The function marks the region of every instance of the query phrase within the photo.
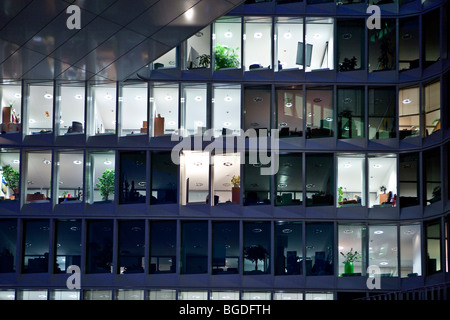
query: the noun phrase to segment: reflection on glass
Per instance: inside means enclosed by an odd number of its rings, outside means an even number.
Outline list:
[[[273,300],[303,300],[303,293],[291,292],[275,292],[273,298]]]
[[[396,206],[397,194],[397,160],[395,155],[387,154],[385,155],[369,155],[368,159],[369,173],[369,203],[370,207],[392,207]]]
[[[50,290],[50,300],[80,300],[80,296],[81,296],[80,290],[74,290],[60,289]]]
[[[271,292],[269,291],[242,291],[242,295],[241,300],[271,300]]]
[[[282,87],[276,89],[277,117],[277,124],[279,131],[279,137],[297,137],[303,135],[303,91],[301,86],[292,86],[290,87]]]
[[[427,136],[441,129],[440,112],[440,103],[441,105],[440,96],[441,86],[439,81],[433,83],[425,85],[423,93],[424,95],[424,127],[425,125],[424,135]]]
[[[163,69],[176,68],[177,66],[177,48],[175,47],[157,59],[151,64],[153,70]]]
[[[420,224],[411,224],[409,225],[404,225],[400,226],[400,242],[401,264],[401,278],[405,277],[422,276],[422,258],[421,251],[422,253],[421,240],[421,231]]]
[[[147,159],[145,151],[135,151],[131,152],[121,152],[120,157],[119,198],[119,204],[134,203],[145,203],[146,197],[146,169]]]
[[[271,127],[270,124],[270,116],[271,94],[271,90],[270,86],[261,86],[257,87],[249,86],[245,88],[244,95],[244,106],[243,110],[244,118],[244,131],[250,129],[254,129],[257,133],[261,130],[265,129],[269,131]]]
[[[187,151],[183,151],[180,157],[180,165],[181,183],[180,188],[182,205],[194,203],[209,203],[209,167],[210,161],[208,152]]]
[[[337,45],[338,51],[337,55],[338,69],[339,72],[349,71],[365,69],[364,53],[365,51],[365,33],[366,23],[364,19],[339,19],[337,23]]]
[[[250,275],[265,274],[270,273],[270,265],[269,263],[271,255],[271,229],[270,231],[271,226],[270,222],[244,222],[244,241],[243,245],[244,269],[244,274]]]
[[[408,154],[399,154],[399,195],[400,207],[403,208],[420,204],[419,192],[420,186],[418,182],[419,174],[419,153],[412,153]]]
[[[151,108],[151,123],[150,128],[153,128],[152,132],[152,136],[157,136],[165,134],[171,134],[178,131],[179,126],[178,119],[178,115],[179,93],[178,84],[163,83],[154,83],[152,87],[152,97],[150,98]]]
[[[369,88],[369,129],[369,139],[379,139],[396,138],[396,127],[395,123],[396,113],[396,91],[395,87],[384,86],[379,88]]]
[[[440,10],[438,9],[425,13],[422,17],[422,30],[421,34],[423,35],[422,46],[422,66],[425,68],[431,65],[440,59],[440,30],[441,26],[440,19]]]
[[[334,127],[333,95],[333,89],[326,87],[317,87],[313,88],[311,87],[306,89],[306,131],[305,136],[307,139],[312,138],[333,137]]]
[[[213,26],[213,50],[215,70],[241,68],[241,56],[242,52],[241,43],[242,36],[241,29],[241,17],[230,17],[223,17],[216,20]]]
[[[339,275],[344,276],[360,275],[365,275],[366,271],[366,257],[367,229],[365,226],[356,224],[338,224],[338,249],[339,253],[338,257]]]
[[[329,292],[306,292],[305,296],[305,300],[334,300],[333,293]]]
[[[83,186],[83,152],[77,152],[65,151],[57,153],[58,162],[57,171],[58,183],[56,184],[57,192],[57,203],[60,204],[77,203],[81,202]]]
[[[116,129],[116,106],[117,92],[116,83],[108,83],[106,84],[95,84],[90,87],[91,97],[92,98],[87,100],[92,102],[88,109],[89,129],[89,135],[114,134]]]
[[[208,268],[208,221],[184,221],[181,225],[182,228],[181,233],[181,262],[180,260],[181,268],[181,274],[195,274],[206,273]]]
[[[275,205],[279,206],[294,205],[299,205],[302,203],[303,195],[303,181],[302,177],[303,173],[302,170],[303,166],[302,161],[302,153],[287,153],[285,154],[279,154],[278,158],[279,162],[279,168],[275,178],[276,197],[275,201]]]
[[[20,155],[19,150],[15,149],[0,149],[0,177],[2,180],[2,188],[0,188],[0,201],[7,200],[18,200],[20,194],[19,190],[20,184]]]
[[[333,270],[334,266],[333,262],[334,242],[334,228],[333,223],[323,222],[325,223],[307,223],[306,226],[306,276],[333,275],[334,271]]]
[[[176,300],[176,290],[149,290],[148,293],[148,299],[151,300]]]
[[[425,224],[426,241],[425,245],[426,249],[425,268],[427,275],[433,274],[437,272],[441,271],[442,260],[441,239],[441,225],[440,220],[433,220],[435,221],[430,221]]]
[[[213,222],[212,227],[213,238],[212,241],[212,274],[235,274],[239,272],[239,221],[233,221],[231,222]]]
[[[428,151],[423,152],[423,165],[425,194],[424,204],[429,205],[436,202],[441,200],[441,179],[440,175],[441,169],[440,152],[440,148],[435,148]]]
[[[396,21],[393,19],[383,19],[381,22],[381,29],[369,29],[368,38],[369,36],[369,72],[388,70],[394,70],[396,67],[396,45],[395,41],[396,33]]]
[[[182,123],[181,128],[184,129],[183,135],[203,134],[208,127],[206,110],[207,106],[207,91],[206,84],[197,84],[193,85],[189,84],[190,85],[183,85],[182,89],[183,95],[182,93],[181,105]]]
[[[87,223],[87,234],[86,263],[86,273],[113,273],[113,220],[89,220]]]
[[[334,204],[333,196],[334,182],[334,162],[332,154],[306,154],[306,206],[326,206]]]
[[[0,273],[6,273],[15,272],[16,267],[15,262],[16,251],[17,245],[17,220],[0,220]]]
[[[28,130],[26,130],[27,134],[45,134],[52,133],[53,129],[53,83],[41,83],[37,84],[28,84],[28,103],[26,107],[28,111],[26,120],[24,118],[24,124]]]
[[[118,265],[120,274],[137,273],[143,273],[145,264],[145,220],[132,221],[119,221],[119,245],[118,243],[119,250]]]
[[[271,175],[262,175],[260,170],[268,170],[270,164],[262,164],[262,161],[256,153],[251,152],[246,154],[246,158],[244,166],[243,182],[244,190],[244,206],[257,205],[267,205],[271,203]]]
[[[58,135],[64,135],[83,134],[85,126],[84,124],[85,100],[85,88],[84,83],[78,84],[61,84],[59,88],[60,92],[60,100],[56,100],[59,105],[59,118],[55,119],[55,123]]]
[[[120,289],[116,291],[115,299],[118,300],[144,300],[144,291],[142,290],[122,289]]]
[[[177,248],[176,244],[177,234],[177,226],[176,221],[151,221],[150,226],[150,273],[176,273],[176,262]]]
[[[244,26],[245,30],[244,39],[244,50],[245,54],[244,58],[245,70],[271,69],[272,65],[271,64],[272,58],[271,54],[272,50],[272,18],[260,17],[246,17]],[[259,48],[256,50],[253,48]]]
[[[419,41],[419,17],[414,17],[412,18],[405,18],[399,20],[399,69],[400,71],[412,69],[419,67],[419,50],[420,46]]]
[[[49,264],[49,220],[25,220],[23,227],[23,247],[24,253],[22,262],[23,264],[23,273],[47,273]]]
[[[115,155],[114,151],[94,152],[88,152],[86,157],[87,161],[86,170],[86,195],[83,197],[87,203],[91,204],[95,202],[105,201],[112,202],[114,199],[115,159]],[[101,179],[104,182],[100,182]]]
[[[241,85],[218,84],[214,84],[213,90],[212,111],[214,135],[216,137],[222,135],[240,135],[241,125]]]
[[[380,270],[380,276],[391,277],[398,276],[398,248],[397,226],[389,225],[369,225],[369,260],[371,265],[379,266]]]
[[[26,202],[48,202],[51,197],[51,187],[50,189],[51,177],[52,157],[51,152],[42,151],[44,152],[30,152],[26,153],[27,164],[26,162],[27,169],[26,172],[26,189],[24,193],[26,196]]]
[[[208,292],[205,290],[194,291],[192,290],[180,290],[178,293],[178,300],[207,300]]]
[[[337,91],[338,135],[338,139],[355,138],[363,138],[365,135],[365,113],[364,88],[360,87],[352,87],[346,88],[340,87]]]
[[[366,203],[364,188],[365,183],[365,156],[361,154],[339,154],[337,157],[337,207],[347,207],[364,206]]]
[[[210,296],[210,300],[239,300],[239,291],[211,291]]]
[[[0,85],[0,91],[2,111],[1,120],[1,133],[15,132],[19,132],[21,129],[21,118],[21,85],[13,83],[11,84],[4,84]]]
[[[186,69],[206,68],[210,68],[210,55],[211,29],[209,25],[196,33],[186,41],[186,52],[185,56],[186,58],[185,65]]]
[[[110,290],[83,290],[83,300],[112,300],[112,291]]]
[[[122,136],[138,134],[147,134],[149,127],[147,123],[147,84],[132,84],[128,85],[124,85],[121,89],[121,96],[119,96],[119,104],[121,107],[121,120],[119,124],[120,131]]]
[[[17,300],[47,300],[47,294],[48,296],[47,290],[37,290],[25,289],[23,290],[18,290],[17,293]]]
[[[411,87],[409,88],[404,88],[399,90],[399,97],[398,101],[399,109],[399,139],[404,139],[408,137],[419,136],[420,134],[420,108],[419,87]]]
[[[302,274],[303,246],[302,237],[302,223],[298,222],[286,222],[280,221],[275,223],[275,275],[297,275]]]
[[[306,46],[303,46],[306,69],[307,72],[315,70],[330,70],[334,69],[334,18],[314,17],[306,17],[306,33],[305,38]],[[308,3],[329,2],[326,0],[309,0]]]
[[[240,183],[235,183],[237,181],[232,181],[233,177],[239,178],[239,182],[240,182],[240,153],[232,153],[228,154],[217,154],[212,157],[213,165],[213,175],[214,179],[213,184],[214,205],[220,204],[231,203],[240,204]]]
[[[57,273],[65,273],[68,267],[72,265],[81,266],[81,220],[57,220],[56,225],[56,254],[54,272]]]
[[[304,62],[303,61],[303,18],[291,17],[276,17],[276,58],[277,64],[275,64],[275,70],[303,69]]]
[[[160,204],[177,203],[178,168],[178,166],[174,164],[171,158],[171,152],[151,152],[151,199],[150,204]]]

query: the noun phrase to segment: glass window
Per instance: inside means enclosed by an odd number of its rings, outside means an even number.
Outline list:
[[[212,157],[213,167],[213,185],[214,205],[233,203],[240,204],[240,153],[231,153],[229,154],[217,154]]]
[[[267,291],[242,291],[242,295],[241,300],[271,300],[271,292]]]
[[[176,273],[177,238],[177,226],[176,221],[152,221],[150,224],[150,273]]]
[[[303,300],[303,293],[291,292],[275,292],[273,296],[273,300]]]
[[[89,220],[87,223],[87,231],[86,270],[87,273],[113,273],[113,238],[114,228],[112,220]]]
[[[25,113],[27,116],[23,123],[26,134],[43,134],[52,133],[53,129],[53,88],[53,81],[48,83],[38,83],[28,84],[28,96],[26,108],[27,112]]]
[[[239,291],[211,291],[210,296],[210,300],[239,300]]]
[[[16,260],[15,262],[17,243],[17,221],[12,219],[6,220],[0,220],[0,273],[6,273],[15,272],[16,268]]]
[[[60,95],[56,101],[59,105],[59,119],[56,119],[55,123],[58,135],[66,135],[81,134],[84,132],[85,124],[85,83],[63,83],[59,85],[59,95]]]
[[[337,26],[337,46],[338,54],[337,52],[338,71],[340,72],[356,70],[365,69],[365,33],[366,23],[364,19],[338,19]]]
[[[214,84],[213,88],[212,111],[214,135],[216,137],[222,135],[240,135],[241,125],[241,85],[219,84]]]
[[[149,127],[154,128],[151,132],[154,137],[165,134],[170,134],[178,132],[179,125],[178,121],[179,99],[179,91],[178,84],[164,83],[153,83],[152,88],[150,101],[151,105],[151,123],[154,125]]]
[[[120,174],[119,183],[120,187],[119,192],[119,204],[136,203],[145,203],[146,199],[146,171],[147,159],[145,151],[134,151],[130,152],[120,152]]]
[[[276,88],[277,117],[276,123],[279,130],[279,135],[281,138],[286,137],[295,137],[302,136],[303,132],[303,121],[304,117],[303,112],[303,91],[301,86],[291,86],[289,87],[284,87]]]
[[[0,201],[7,200],[18,200],[20,194],[19,190],[20,186],[20,154],[19,150],[15,149],[0,149],[0,156],[1,176],[2,186],[0,189]]]
[[[144,300],[144,291],[142,290],[121,289],[120,289],[116,291],[115,298],[117,300]]]
[[[396,206],[397,192],[397,160],[395,155],[391,154],[380,155],[369,155],[368,161],[369,169],[369,203],[370,207],[391,207]]]
[[[421,33],[424,37],[422,41],[422,66],[425,68],[431,65],[440,59],[440,29],[441,25],[440,20],[440,11],[441,10],[437,9],[426,13],[422,16],[422,31]]]
[[[244,166],[244,206],[257,205],[266,205],[271,203],[271,175],[262,175],[260,171],[269,167],[270,163],[267,165],[262,163],[260,157],[254,153],[247,153]]]
[[[182,86],[182,98],[181,100],[182,124],[181,128],[185,131],[183,132],[184,136],[204,133],[209,126],[207,122],[207,89],[206,84],[189,84]]]
[[[303,69],[304,64],[303,53],[303,18],[291,17],[276,17],[276,60],[277,62],[275,66],[275,70]]]
[[[178,293],[178,300],[207,300],[208,298],[208,291],[204,290],[192,291],[194,290],[180,290]]]
[[[96,152],[87,152],[86,179],[86,194],[85,198],[87,203],[91,203],[103,201],[106,202],[111,202],[114,200],[115,178],[115,151]]]
[[[2,108],[1,123],[1,133],[13,132],[17,132],[21,130],[21,85],[17,83],[6,84],[0,84],[0,98]]]
[[[171,158],[171,152],[151,152],[151,199],[150,204],[160,204],[177,203],[178,170],[178,166],[174,164]]]
[[[244,51],[245,55],[244,57],[245,71],[263,69],[271,69],[272,65],[272,18],[260,17],[245,17],[245,22],[244,29],[245,27],[244,42]],[[253,48],[259,48],[256,50]]]
[[[207,152],[187,151],[183,151],[180,157],[180,165],[181,183],[180,188],[182,205],[197,203],[209,203],[208,196],[209,198],[209,176],[210,154]]]
[[[289,222],[277,221],[275,225],[275,275],[297,275],[302,274],[303,248],[302,233],[302,222]]]
[[[405,18],[399,20],[399,70],[402,71],[417,68],[419,67],[419,46],[420,48],[419,39],[419,17],[414,17],[412,18]]]
[[[90,88],[90,99],[87,101],[91,103],[88,108],[88,135],[92,136],[96,135],[111,134],[115,134],[116,130],[116,110],[117,90],[116,83],[108,83],[104,84],[93,84]]]
[[[271,127],[270,122],[271,91],[270,86],[263,86],[257,87],[249,86],[245,88],[244,95],[244,104],[243,108],[244,120],[244,131],[249,129],[253,129],[258,132],[262,129],[267,129],[269,132]]]
[[[17,292],[17,300],[47,300],[48,296],[48,294],[47,290],[35,290],[27,289],[21,290],[20,288]]]
[[[337,105],[338,127],[337,127],[339,139],[355,138],[361,138],[365,137],[365,96],[363,87],[341,87],[337,89]]]
[[[164,69],[176,68],[177,66],[177,47],[175,47],[155,60],[152,64],[152,68],[153,70]]]
[[[345,207],[364,206],[366,203],[364,188],[365,182],[365,156],[361,154],[339,154],[337,158],[337,207]]]
[[[303,47],[306,67],[306,72],[317,70],[330,70],[334,69],[334,18],[316,17],[306,17],[306,33],[305,38],[306,46]],[[314,0],[314,4],[317,1],[323,2],[323,0]]]
[[[249,275],[266,274],[270,273],[271,242],[271,222],[244,222],[244,235],[243,246],[244,268],[243,273]]]
[[[427,197],[424,200],[425,205],[429,205],[436,202],[441,200],[441,172],[440,149],[436,148],[431,150],[423,152],[423,160],[424,184],[425,190],[424,195]]]
[[[47,151],[34,151],[32,152],[27,152],[26,157],[27,161],[26,166],[26,189],[24,193],[26,196],[26,203],[33,202],[37,203],[40,202],[48,202],[51,197],[51,178],[52,156],[51,152]]]
[[[369,45],[368,49],[369,51],[369,72],[388,70],[395,70],[396,66],[396,45],[395,41],[396,33],[396,23],[395,19],[382,19],[380,29],[368,29]]]
[[[334,127],[333,93],[333,89],[329,87],[309,87],[306,91],[306,133],[305,135],[307,139],[312,138],[333,137]]]
[[[56,220],[56,254],[54,273],[65,273],[68,267],[72,265],[75,265],[81,268],[81,254],[82,256],[81,247],[81,220],[67,219],[69,220]]]
[[[431,83],[424,86],[424,92],[423,90],[424,98],[424,122],[425,128],[424,132],[425,136],[431,135],[433,133],[440,130],[441,126],[440,115],[440,103],[441,88],[440,83],[439,81]]]
[[[409,154],[399,154],[399,195],[400,207],[403,208],[420,204],[419,179],[419,153],[413,153]]]
[[[119,103],[121,110],[121,121],[119,121],[119,125],[120,135],[123,136],[139,134],[147,134],[149,127],[147,121],[148,100],[147,83],[141,83],[137,84],[125,84],[120,88]]]
[[[322,223],[306,223],[306,255],[305,259],[306,265],[306,276],[334,275],[333,267],[334,237],[334,227],[333,223],[324,222]]]
[[[338,244],[339,256],[338,254],[339,275],[344,276],[353,276],[355,275],[360,276],[366,274],[366,261],[367,257],[366,253],[367,235],[367,229],[365,226],[357,224],[338,224]]]
[[[396,138],[396,91],[395,87],[382,86],[384,87],[369,88],[369,135],[369,139],[379,139]]]
[[[120,274],[139,273],[143,273],[145,265],[145,220],[132,221],[119,221],[119,254],[118,261]]]
[[[305,300],[334,300],[333,293],[329,292],[306,292],[305,295]]]
[[[370,265],[374,265],[380,267],[380,276],[390,277],[394,276],[398,276],[398,261],[397,226],[389,225],[369,225],[369,260]]]
[[[176,300],[176,290],[149,290],[148,293],[148,299],[151,300]]]
[[[399,90],[399,97],[398,101],[399,109],[399,139],[404,139],[408,137],[420,136],[420,108],[419,87],[410,87],[408,88],[404,88]]]
[[[15,290],[13,289],[4,289],[0,290],[0,300],[15,300],[15,295],[16,297]]]
[[[421,231],[420,224],[411,224],[409,225],[404,225],[400,226],[400,242],[401,264],[401,277],[422,276],[422,266]]]
[[[332,154],[307,154],[306,157],[306,206],[325,206],[334,204],[333,196],[334,182],[334,162]]]
[[[181,225],[182,226],[181,239],[181,274],[196,274],[207,273],[208,267],[208,221],[183,221]]]
[[[83,187],[83,152],[73,151],[63,151],[57,153],[57,171],[58,183],[56,184],[57,192],[57,203],[60,204],[77,203],[81,202]]]
[[[185,68],[187,69],[206,68],[210,68],[210,60],[211,56],[210,54],[211,32],[211,26],[209,25],[196,33],[186,41]]]
[[[275,205],[279,206],[294,205],[298,205],[302,204],[303,196],[303,172],[302,153],[286,153],[278,155],[279,167],[275,177],[275,182],[276,194]]]
[[[240,265],[239,260],[240,251],[239,248],[239,221],[227,221],[225,222],[213,222],[212,227],[212,237],[213,235],[212,244],[212,274],[229,274],[238,273]]]
[[[425,266],[426,274],[429,275],[441,271],[442,262],[441,237],[441,225],[440,220],[434,220],[425,223],[426,241],[425,245],[426,249],[426,255]]]
[[[112,291],[110,290],[83,290],[83,300],[112,300]]]
[[[23,226],[23,248],[24,252],[23,259],[23,273],[47,273],[49,264],[49,220],[25,220]]]
[[[72,290],[60,289],[50,290],[50,300],[80,300],[81,295],[79,290]]]
[[[230,17],[228,16],[220,18],[214,22],[213,29],[213,50],[215,70],[241,68],[241,41],[242,37],[241,26],[241,17]]]

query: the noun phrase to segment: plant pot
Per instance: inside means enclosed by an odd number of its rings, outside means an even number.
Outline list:
[[[354,273],[354,269],[353,262],[346,262],[344,268],[344,272],[347,274]]]
[[[240,204],[240,187],[232,187],[232,202],[238,204]]]

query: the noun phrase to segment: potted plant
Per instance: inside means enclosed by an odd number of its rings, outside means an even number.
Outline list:
[[[258,272],[258,260],[260,260],[264,261],[267,256],[268,256],[268,252],[267,249],[260,245],[253,245],[248,247],[244,248],[244,258],[245,258],[255,263],[255,272]]]
[[[359,262],[360,257],[361,259],[361,254],[356,251],[354,253],[352,247],[351,250],[345,254],[342,252],[339,253],[344,257],[344,262],[343,260],[344,266],[344,273],[349,274],[353,273],[354,271],[354,267],[353,263],[355,262]]]
[[[98,178],[99,182],[95,185],[99,188],[100,195],[104,201],[108,201],[108,199],[109,195],[114,193],[115,181],[115,174],[114,170],[110,169],[108,169],[103,172],[102,176]]]
[[[338,205],[339,207],[342,205],[339,203],[343,201],[343,188],[341,185],[338,189]]]
[[[235,49],[227,47],[227,46],[220,45],[216,45],[214,52],[215,66],[215,70],[218,70],[224,68],[239,68],[240,64],[239,58],[237,52],[236,54]],[[237,51],[240,48],[236,48]]]
[[[237,176],[233,175],[231,182],[233,186],[232,189],[232,202],[235,203],[240,204],[240,176]]]
[[[197,57],[199,65],[199,67],[201,67],[208,68],[210,64],[210,55],[206,54],[203,54]]]
[[[14,200],[18,194],[19,183],[20,179],[19,171],[15,169],[10,165],[5,165],[7,166],[3,166],[2,171],[3,169],[3,176],[6,182],[7,187],[11,189],[13,191],[13,195],[9,197],[12,200]]]

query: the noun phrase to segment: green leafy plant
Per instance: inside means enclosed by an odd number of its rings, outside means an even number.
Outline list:
[[[234,174],[231,180],[231,183],[235,186],[239,186],[240,184],[240,176],[236,176]]]
[[[218,70],[224,68],[239,68],[240,64],[239,57],[237,53],[235,51],[239,50],[239,48],[234,49],[226,46],[220,45],[216,45],[214,52],[215,66],[215,70]]]
[[[345,260],[343,262],[344,264],[348,262],[359,262],[361,258],[361,254],[357,252],[358,251],[353,252],[353,248],[351,248],[351,250],[345,254],[342,252],[339,253],[344,257]]]
[[[268,252],[267,249],[260,245],[254,245],[244,248],[244,257],[250,261],[255,263],[255,271],[258,271],[258,267],[257,264],[258,260],[262,260],[262,261],[268,256]]]
[[[3,166],[2,171],[3,169],[3,176],[6,182],[7,187],[13,190],[14,194],[15,195],[16,195],[19,184],[20,178],[19,171],[15,169],[10,165],[5,165],[7,166]]]
[[[343,197],[344,191],[343,193],[343,188],[342,186],[338,188],[338,202],[339,202],[343,201]]]
[[[103,172],[102,176],[97,179],[100,181],[96,185],[99,189],[100,194],[103,200],[108,200],[109,195],[114,193],[115,176],[115,172],[111,169],[108,169]]]
[[[206,54],[203,54],[198,57],[197,56],[198,62],[200,67],[203,67],[208,68],[210,64],[210,59],[211,59],[210,55]]]

